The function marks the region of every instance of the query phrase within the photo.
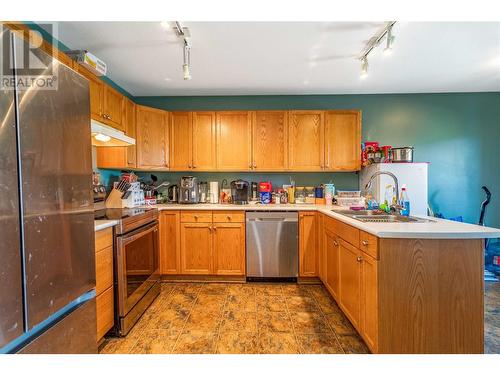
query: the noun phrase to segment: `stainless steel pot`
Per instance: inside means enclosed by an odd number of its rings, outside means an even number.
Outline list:
[[[413,152],[414,148],[412,147],[401,147],[399,148],[392,148],[391,151],[391,158],[392,162],[397,163],[409,163],[413,162]]]

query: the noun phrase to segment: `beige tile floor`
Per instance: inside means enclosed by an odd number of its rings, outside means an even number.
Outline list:
[[[319,285],[271,284],[171,283],[163,283],[161,295],[155,300],[126,338],[115,338],[107,339],[100,349],[100,353],[229,353],[246,354],[267,353],[271,354],[328,353],[368,353],[367,347],[334,301],[328,294],[324,287]]]
[[[180,283],[163,283],[161,293],[126,338],[108,338],[100,349],[100,353],[274,353],[367,353],[368,349],[340,309],[321,285],[311,285]],[[485,353],[500,353],[500,283],[485,283]]]

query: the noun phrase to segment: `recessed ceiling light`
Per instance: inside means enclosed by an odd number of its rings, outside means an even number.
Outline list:
[[[169,21],[161,21],[160,24],[164,29],[170,29],[170,25]]]
[[[164,78],[164,80],[168,82],[172,80],[173,79],[166,77],[168,78]]]

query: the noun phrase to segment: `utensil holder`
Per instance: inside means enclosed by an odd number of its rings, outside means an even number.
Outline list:
[[[110,193],[105,202],[106,209],[107,208],[125,208],[125,203],[126,203],[123,199],[122,201],[123,192],[114,188]]]

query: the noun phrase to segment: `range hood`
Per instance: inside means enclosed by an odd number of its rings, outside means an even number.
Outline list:
[[[91,125],[92,145],[96,146],[117,147],[121,147],[126,146],[135,145],[136,143],[135,139],[129,137],[123,132],[106,125],[94,120],[91,120]]]

